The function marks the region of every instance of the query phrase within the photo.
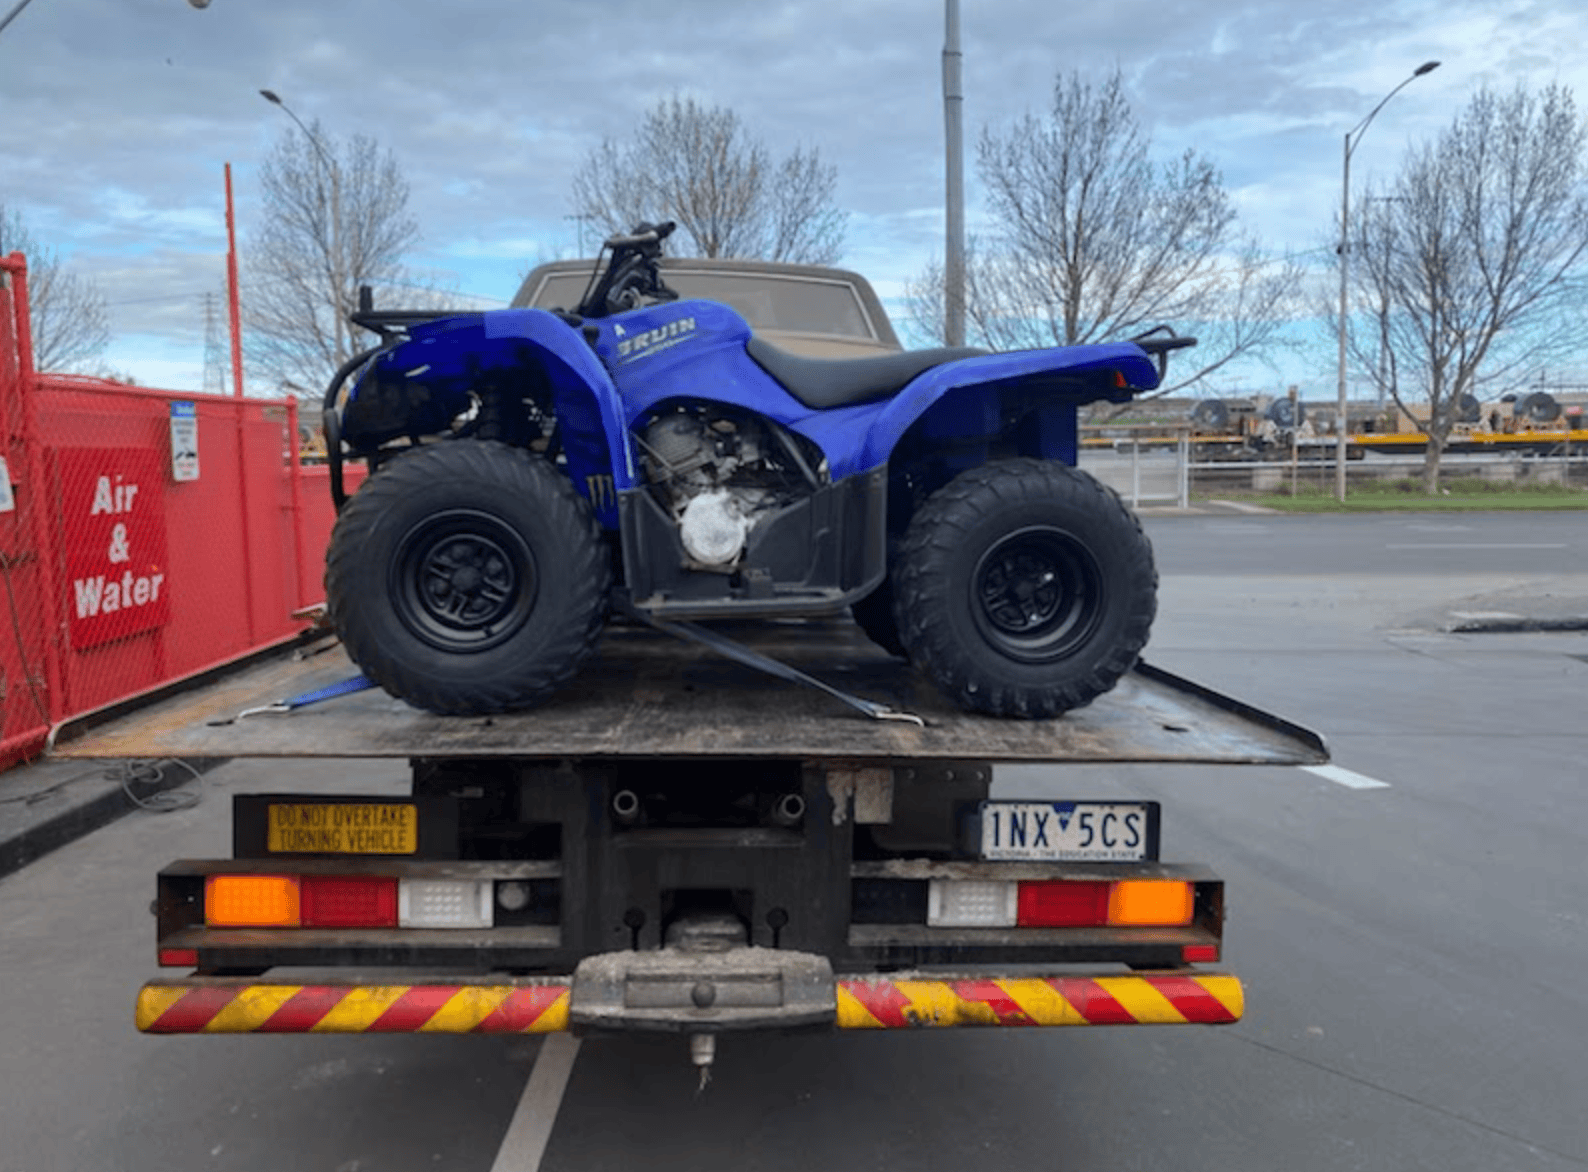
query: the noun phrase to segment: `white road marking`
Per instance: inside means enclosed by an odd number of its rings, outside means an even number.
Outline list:
[[[1390,788],[1390,784],[1334,765],[1321,765],[1317,766],[1300,766],[1302,770],[1331,782],[1354,789]]]
[[[543,1044],[492,1168],[492,1172],[537,1172],[549,1140],[572,1069],[580,1047],[580,1040],[567,1032],[550,1033]]]
[[[1512,550],[1566,549],[1569,543],[1489,543],[1453,542],[1451,543],[1387,543],[1384,548],[1394,550],[1431,549],[1470,550]]]

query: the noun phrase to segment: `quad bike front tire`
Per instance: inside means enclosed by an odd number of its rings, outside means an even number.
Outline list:
[[[611,581],[610,556],[588,504],[566,478],[539,456],[498,442],[450,439],[403,455],[374,474],[341,510],[330,538],[325,581],[329,615],[352,660],[380,687],[417,707],[441,714],[478,715],[525,709],[541,703],[573,676],[600,640]]]
[[[897,627],[911,661],[963,709],[1002,717],[1047,718],[1085,705],[1111,689],[1133,667],[1147,641],[1156,608],[1157,576],[1151,548],[1138,520],[1113,491],[1086,474],[1061,463],[1031,459],[997,461],[963,473],[928,499],[911,521],[893,578]]]

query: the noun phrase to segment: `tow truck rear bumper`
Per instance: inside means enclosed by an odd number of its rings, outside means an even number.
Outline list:
[[[768,950],[744,949],[736,964],[686,968],[661,954],[608,954],[590,959],[571,977],[451,979],[429,983],[381,984],[355,980],[297,983],[205,976],[155,980],[144,986],[137,999],[137,1029],[155,1034],[298,1033],[388,1033],[519,1034],[598,1030],[662,1030],[695,1034],[773,1028],[899,1029],[983,1026],[1030,1027],[1107,1025],[1229,1024],[1243,1016],[1244,992],[1235,975],[1184,969],[1159,972],[1000,976],[995,973],[899,973],[832,976],[824,958],[792,953],[779,960],[747,955]]]

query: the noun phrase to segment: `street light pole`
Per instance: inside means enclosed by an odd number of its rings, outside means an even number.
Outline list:
[[[339,168],[319,138],[274,91],[262,89],[258,92],[268,101],[282,109],[302,131],[316,152],[327,173],[331,196],[330,251],[330,273],[333,290],[333,319],[335,332],[333,354],[337,366],[346,361],[352,352],[351,336],[345,351],[343,345],[344,330],[348,323],[345,307],[345,274],[341,244]]]
[[[949,346],[963,346],[965,338],[965,295],[962,62],[958,0],[945,0],[945,45],[943,53],[943,85],[945,112],[946,228],[944,286],[944,343]]]
[[[1345,135],[1343,149],[1341,213],[1338,250],[1340,271],[1337,372],[1336,461],[1336,499],[1342,503],[1346,500],[1347,427],[1347,342],[1349,243],[1349,192],[1351,155],[1377,113],[1402,89],[1412,81],[1436,69],[1441,62],[1429,61],[1420,66],[1386,95],[1360,123]]]

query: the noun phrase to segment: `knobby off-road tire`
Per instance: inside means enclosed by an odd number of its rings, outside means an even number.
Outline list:
[[[1046,718],[1083,706],[1112,688],[1135,664],[1149,634],[1156,607],[1157,576],[1150,545],[1135,516],[1112,490],[1067,465],[1032,458],[994,462],[962,474],[930,497],[913,518],[893,576],[897,627],[911,661],[954,701],[967,710],[1008,717]]]
[[[325,582],[329,615],[352,660],[380,687],[418,707],[441,714],[480,715],[529,708],[543,701],[573,676],[599,640],[611,581],[610,558],[590,508],[564,476],[536,455],[494,441],[455,440],[435,444],[398,458],[375,474],[342,509],[330,539]]]

